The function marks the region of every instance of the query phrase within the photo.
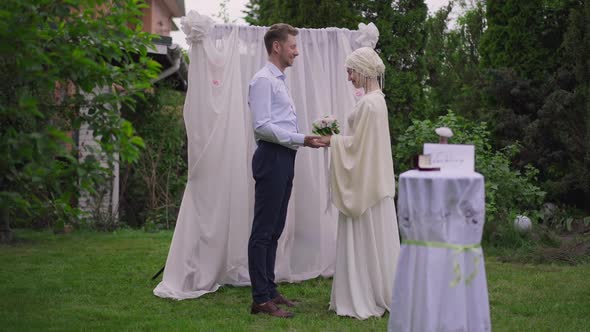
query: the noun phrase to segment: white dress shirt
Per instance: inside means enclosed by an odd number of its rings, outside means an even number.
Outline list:
[[[297,121],[293,102],[289,94],[285,81],[286,76],[273,64],[269,62],[263,68],[256,73],[250,83],[248,101],[251,113],[255,139],[276,143],[295,150],[304,143],[304,134],[298,133]]]

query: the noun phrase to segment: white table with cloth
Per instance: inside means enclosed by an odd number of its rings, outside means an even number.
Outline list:
[[[392,306],[387,330],[396,332],[491,331],[491,326],[486,276],[482,249],[480,244],[485,220],[485,190],[483,175],[474,172],[432,171],[410,170],[400,175],[398,194],[398,220],[402,243],[394,285]]]

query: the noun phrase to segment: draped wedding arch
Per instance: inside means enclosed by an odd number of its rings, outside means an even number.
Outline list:
[[[251,78],[265,63],[267,58],[263,37],[268,28],[227,24],[215,24],[210,18],[192,11],[180,21],[190,47],[188,89],[184,106],[184,118],[188,140],[188,179],[181,205],[162,280],[153,291],[156,296],[180,300],[198,297],[217,290],[221,285],[250,285],[247,258],[247,245],[253,216],[254,196],[254,183],[251,171],[251,160],[256,146],[251,125],[251,118],[247,103],[248,86]],[[292,68],[286,69],[287,83],[296,107],[299,131],[311,134],[311,122],[325,115],[332,114],[344,125],[344,120],[362,93],[355,90],[347,79],[344,60],[357,47],[368,46],[375,47],[379,34],[377,28],[371,23],[367,25],[361,23],[358,30],[333,28],[319,29],[300,29],[297,37],[299,53]],[[285,229],[279,243],[276,265],[276,278],[280,281],[295,282],[322,276],[330,276],[334,273],[337,212],[326,212],[328,197],[326,170],[322,149],[300,148],[297,154],[294,184]]]

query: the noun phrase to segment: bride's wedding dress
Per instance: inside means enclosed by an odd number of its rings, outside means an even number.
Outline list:
[[[337,235],[336,262],[330,304],[330,309],[341,315],[364,319],[373,316],[380,316],[390,309],[392,291],[400,246],[394,199],[394,181],[387,111],[383,94],[379,90],[367,94],[358,102],[353,113],[349,117],[350,136],[332,136],[331,153],[332,161],[331,180],[335,205],[340,210],[339,215]]]

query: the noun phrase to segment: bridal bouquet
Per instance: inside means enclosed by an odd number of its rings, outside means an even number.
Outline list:
[[[327,115],[322,118],[313,121],[312,125],[313,129],[312,132],[317,135],[326,136],[335,134],[339,134],[340,132],[339,126],[337,120],[332,115]]]
[[[336,134],[340,134],[340,130],[338,122],[334,116],[330,115],[325,116],[312,122],[312,133],[316,135],[325,136]],[[329,168],[330,170],[329,154],[328,149],[324,148],[323,154],[324,158],[324,167],[326,186],[328,194],[326,197],[326,208],[325,213],[331,212],[332,198],[331,190]]]

